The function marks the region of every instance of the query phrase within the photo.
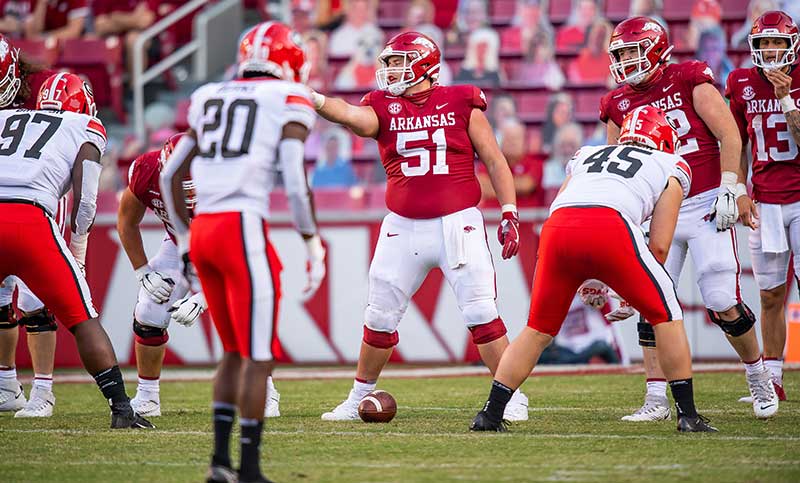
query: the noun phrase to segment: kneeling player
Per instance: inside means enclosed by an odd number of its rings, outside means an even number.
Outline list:
[[[696,411],[693,398],[691,357],[682,319],[682,313],[672,281],[661,264],[666,258],[674,232],[680,205],[690,188],[692,172],[682,158],[673,155],[679,137],[660,109],[645,105],[630,112],[623,122],[619,145],[582,148],[567,165],[567,177],[551,207],[551,215],[543,226],[536,265],[528,325],[505,351],[497,368],[488,401],[472,422],[471,429],[475,431],[506,431],[502,413],[512,394],[530,374],[544,349],[558,332],[576,291],[584,280],[594,278],[604,281],[635,308],[639,310],[653,326],[658,340],[657,353],[675,398],[679,431],[698,432],[716,431]],[[638,226],[652,214],[649,246]]]

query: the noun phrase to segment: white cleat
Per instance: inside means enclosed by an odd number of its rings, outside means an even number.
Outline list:
[[[353,390],[351,390],[348,398],[331,411],[324,413],[321,417],[322,420],[329,421],[351,421],[360,420],[360,417],[358,413],[358,408],[360,401],[355,399]]]
[[[667,398],[646,396],[643,406],[632,414],[621,417],[621,421],[637,422],[658,421],[671,419],[671,411]]]
[[[53,414],[55,399],[54,394],[50,391],[38,388],[34,386],[30,394],[30,398],[22,409],[15,413],[15,418],[51,417]]]
[[[280,394],[273,386],[272,390],[267,390],[267,397],[265,407],[264,418],[275,418],[280,416],[279,404],[280,400]]]
[[[503,419],[511,422],[526,421],[529,419],[528,407],[529,405],[528,397],[518,389],[513,393],[509,402],[506,406],[503,416]]]
[[[143,417],[156,417],[161,416],[160,400],[159,400],[158,396],[142,396],[137,392],[136,396],[130,401],[131,406],[136,414]]]
[[[747,379],[752,398],[752,403],[755,416],[760,419],[766,419],[776,414],[779,407],[779,399],[772,382],[769,370],[765,369],[763,371],[752,376],[748,376]]]
[[[5,382],[0,382],[0,411],[17,411],[23,408],[27,401],[20,383],[16,380]]]
[[[738,402],[743,403],[752,404],[753,402],[753,397],[751,396],[743,396],[738,399]]]

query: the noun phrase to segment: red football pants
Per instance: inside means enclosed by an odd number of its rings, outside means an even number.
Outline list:
[[[22,202],[6,201],[0,203],[0,282],[10,275],[15,275],[24,281],[29,288],[53,313],[57,319],[68,328],[99,315],[93,306],[89,287],[75,260],[60,233],[60,229],[41,207]]]
[[[671,278],[650,251],[640,228],[630,223],[616,210],[604,207],[570,207],[557,209],[543,225],[537,257],[528,326],[540,332],[555,336],[559,331],[578,288],[586,279],[597,279],[603,281],[636,309],[652,324],[675,320],[682,320],[683,316]]]
[[[267,222],[255,214],[236,212],[220,213],[198,215],[191,224],[191,236],[190,257],[196,268],[214,324],[221,339],[225,352],[234,352],[252,360],[265,361],[273,359],[272,345],[275,341],[280,295],[280,281],[281,263],[267,236]]]

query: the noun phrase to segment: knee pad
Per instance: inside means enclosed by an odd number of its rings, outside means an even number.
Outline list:
[[[480,299],[472,302],[468,303],[461,307],[462,315],[468,327],[471,327],[489,323],[493,321],[499,317],[496,304],[494,299]]]
[[[468,327],[472,335],[472,339],[475,344],[478,345],[489,343],[506,335],[507,331],[505,324],[499,316],[490,322],[469,327]]]
[[[370,346],[381,349],[388,349],[393,347],[399,343],[399,336],[397,331],[387,332],[383,332],[374,330],[365,325],[364,328],[363,341]]]
[[[646,321],[640,316],[639,320],[637,324],[637,328],[639,339],[639,345],[642,347],[656,347],[656,342],[655,333],[652,325]]]
[[[735,305],[739,313],[738,317],[731,321],[723,321],[716,312],[710,309],[707,309],[711,321],[717,325],[728,335],[734,337],[738,337],[748,332],[753,326],[756,320],[754,315],[750,308],[745,303],[740,303]]]
[[[365,326],[377,332],[394,333],[407,308],[408,302],[408,297],[398,288],[393,285],[389,282],[378,278],[370,278],[370,285],[368,302],[365,312]]]
[[[52,332],[56,331],[58,327],[53,314],[44,307],[38,311],[22,317],[18,322],[25,327],[28,333],[37,333]]]
[[[169,339],[168,331],[164,328],[152,327],[145,325],[134,319],[133,326],[133,330],[136,342],[143,345],[156,347],[166,344]]]
[[[12,304],[7,304],[9,305],[0,306],[0,330],[12,329],[18,326],[18,322]]]

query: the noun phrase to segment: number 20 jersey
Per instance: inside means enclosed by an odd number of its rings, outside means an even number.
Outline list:
[[[198,153],[191,165],[191,175],[195,185],[197,200],[194,214],[228,212],[250,212],[266,219],[268,215],[269,195],[275,184],[278,149],[284,125],[293,121],[311,129],[316,116],[308,88],[299,83],[267,78],[256,78],[206,84],[193,93],[188,116],[189,125],[197,133]]]
[[[725,95],[730,101],[730,109],[739,129],[744,147],[749,139],[751,144],[753,196],[759,202],[775,204],[787,204],[800,201],[800,151],[788,128],[780,103],[775,94],[773,85],[761,74],[756,67],[746,69],[735,69],[728,77]],[[795,66],[791,72],[792,82],[789,95],[797,105],[800,100],[800,70]]]
[[[486,110],[486,99],[481,90],[471,85],[433,86],[428,99],[419,105],[404,97],[392,96],[384,91],[373,91],[363,97],[362,105],[372,106],[379,120],[378,143],[382,162],[387,175],[386,205],[389,210],[406,218],[421,219],[435,218],[476,206],[480,200],[481,193],[475,172],[475,151],[468,133],[470,118],[473,109]]]
[[[84,114],[54,110],[41,111],[19,109],[15,110],[0,110],[0,199],[21,199],[35,201],[44,207],[54,217],[58,207],[58,200],[70,190],[73,165],[80,149],[86,142],[94,145],[102,155],[106,147],[106,136],[104,127],[98,119]]]
[[[693,91],[696,86],[705,83],[713,83],[714,79],[711,69],[702,61],[687,61],[676,64],[668,64],[643,86],[624,85],[608,93],[601,99],[600,110],[600,119],[604,122],[613,121],[617,126],[621,126],[625,115],[636,107],[651,105],[661,108],[675,125],[682,144],[677,154],[683,157],[691,167],[693,174],[693,180],[690,197],[718,187],[721,180],[720,153],[717,139],[696,112],[693,103]]]
[[[680,182],[685,198],[690,193],[692,179],[692,171],[684,160],[679,156],[636,146],[626,145],[582,147],[567,164],[566,171],[571,178],[564,191],[557,195],[550,208],[551,213],[562,207],[591,206],[602,206],[615,209],[636,225],[640,225],[651,215],[657,201],[665,189],[670,177],[674,177]]]

